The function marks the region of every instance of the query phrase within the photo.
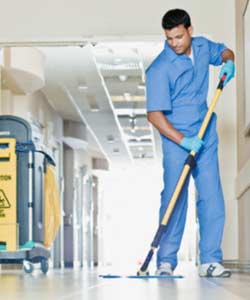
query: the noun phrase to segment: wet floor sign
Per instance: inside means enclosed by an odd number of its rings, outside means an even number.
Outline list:
[[[0,242],[6,244],[6,251],[17,251],[18,235],[17,214],[16,191],[17,187],[16,178],[17,169],[16,150],[15,152],[16,144],[16,140],[12,138],[0,138]]]
[[[11,206],[8,200],[6,194],[5,196],[4,190],[0,189],[0,218],[4,218],[6,217],[5,212],[6,209],[10,209],[11,207]]]

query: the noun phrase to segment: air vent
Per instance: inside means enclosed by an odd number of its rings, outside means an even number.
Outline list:
[[[113,148],[113,153],[117,154],[121,151],[120,150],[119,148]]]
[[[115,141],[115,137],[114,136],[110,134],[111,135],[107,135],[106,138],[109,143],[114,143]]]
[[[128,142],[131,143],[137,143],[135,142],[140,143],[152,143],[152,139],[150,138],[142,138],[138,137],[136,138],[132,138],[128,139]]]

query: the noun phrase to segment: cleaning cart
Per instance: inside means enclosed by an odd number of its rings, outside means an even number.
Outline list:
[[[50,256],[50,252],[49,247],[53,241],[60,224],[60,215],[59,198],[53,171],[54,161],[47,153],[37,150],[32,140],[32,132],[31,127],[28,122],[18,117],[12,116],[0,116],[0,264],[23,264],[25,272],[30,273],[34,270],[34,263],[40,263],[42,272],[46,274],[49,268],[48,260]],[[53,207],[57,211],[54,213],[49,204],[51,200],[57,202]],[[46,225],[54,223],[53,229]],[[52,176],[52,180],[48,181]]]

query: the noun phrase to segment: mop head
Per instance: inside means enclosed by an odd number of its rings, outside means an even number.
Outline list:
[[[181,275],[150,275],[149,271],[147,269],[144,271],[141,270],[137,271],[137,275],[114,275],[110,274],[104,275],[99,275],[100,278],[109,279],[118,279],[122,278],[137,279],[174,279],[185,278]]]
[[[109,274],[105,275],[99,275],[100,278],[107,279],[118,279],[122,278],[137,279],[176,279],[185,278],[181,275],[131,275],[127,276],[121,275],[114,275]]]

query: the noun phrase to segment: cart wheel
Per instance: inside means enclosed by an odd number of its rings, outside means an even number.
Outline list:
[[[23,264],[23,268],[25,272],[25,273],[29,273],[29,274],[33,272],[34,270],[34,266],[31,262],[27,261],[24,261]]]
[[[48,271],[49,267],[48,259],[44,258],[41,260],[41,270],[45,275]]]

